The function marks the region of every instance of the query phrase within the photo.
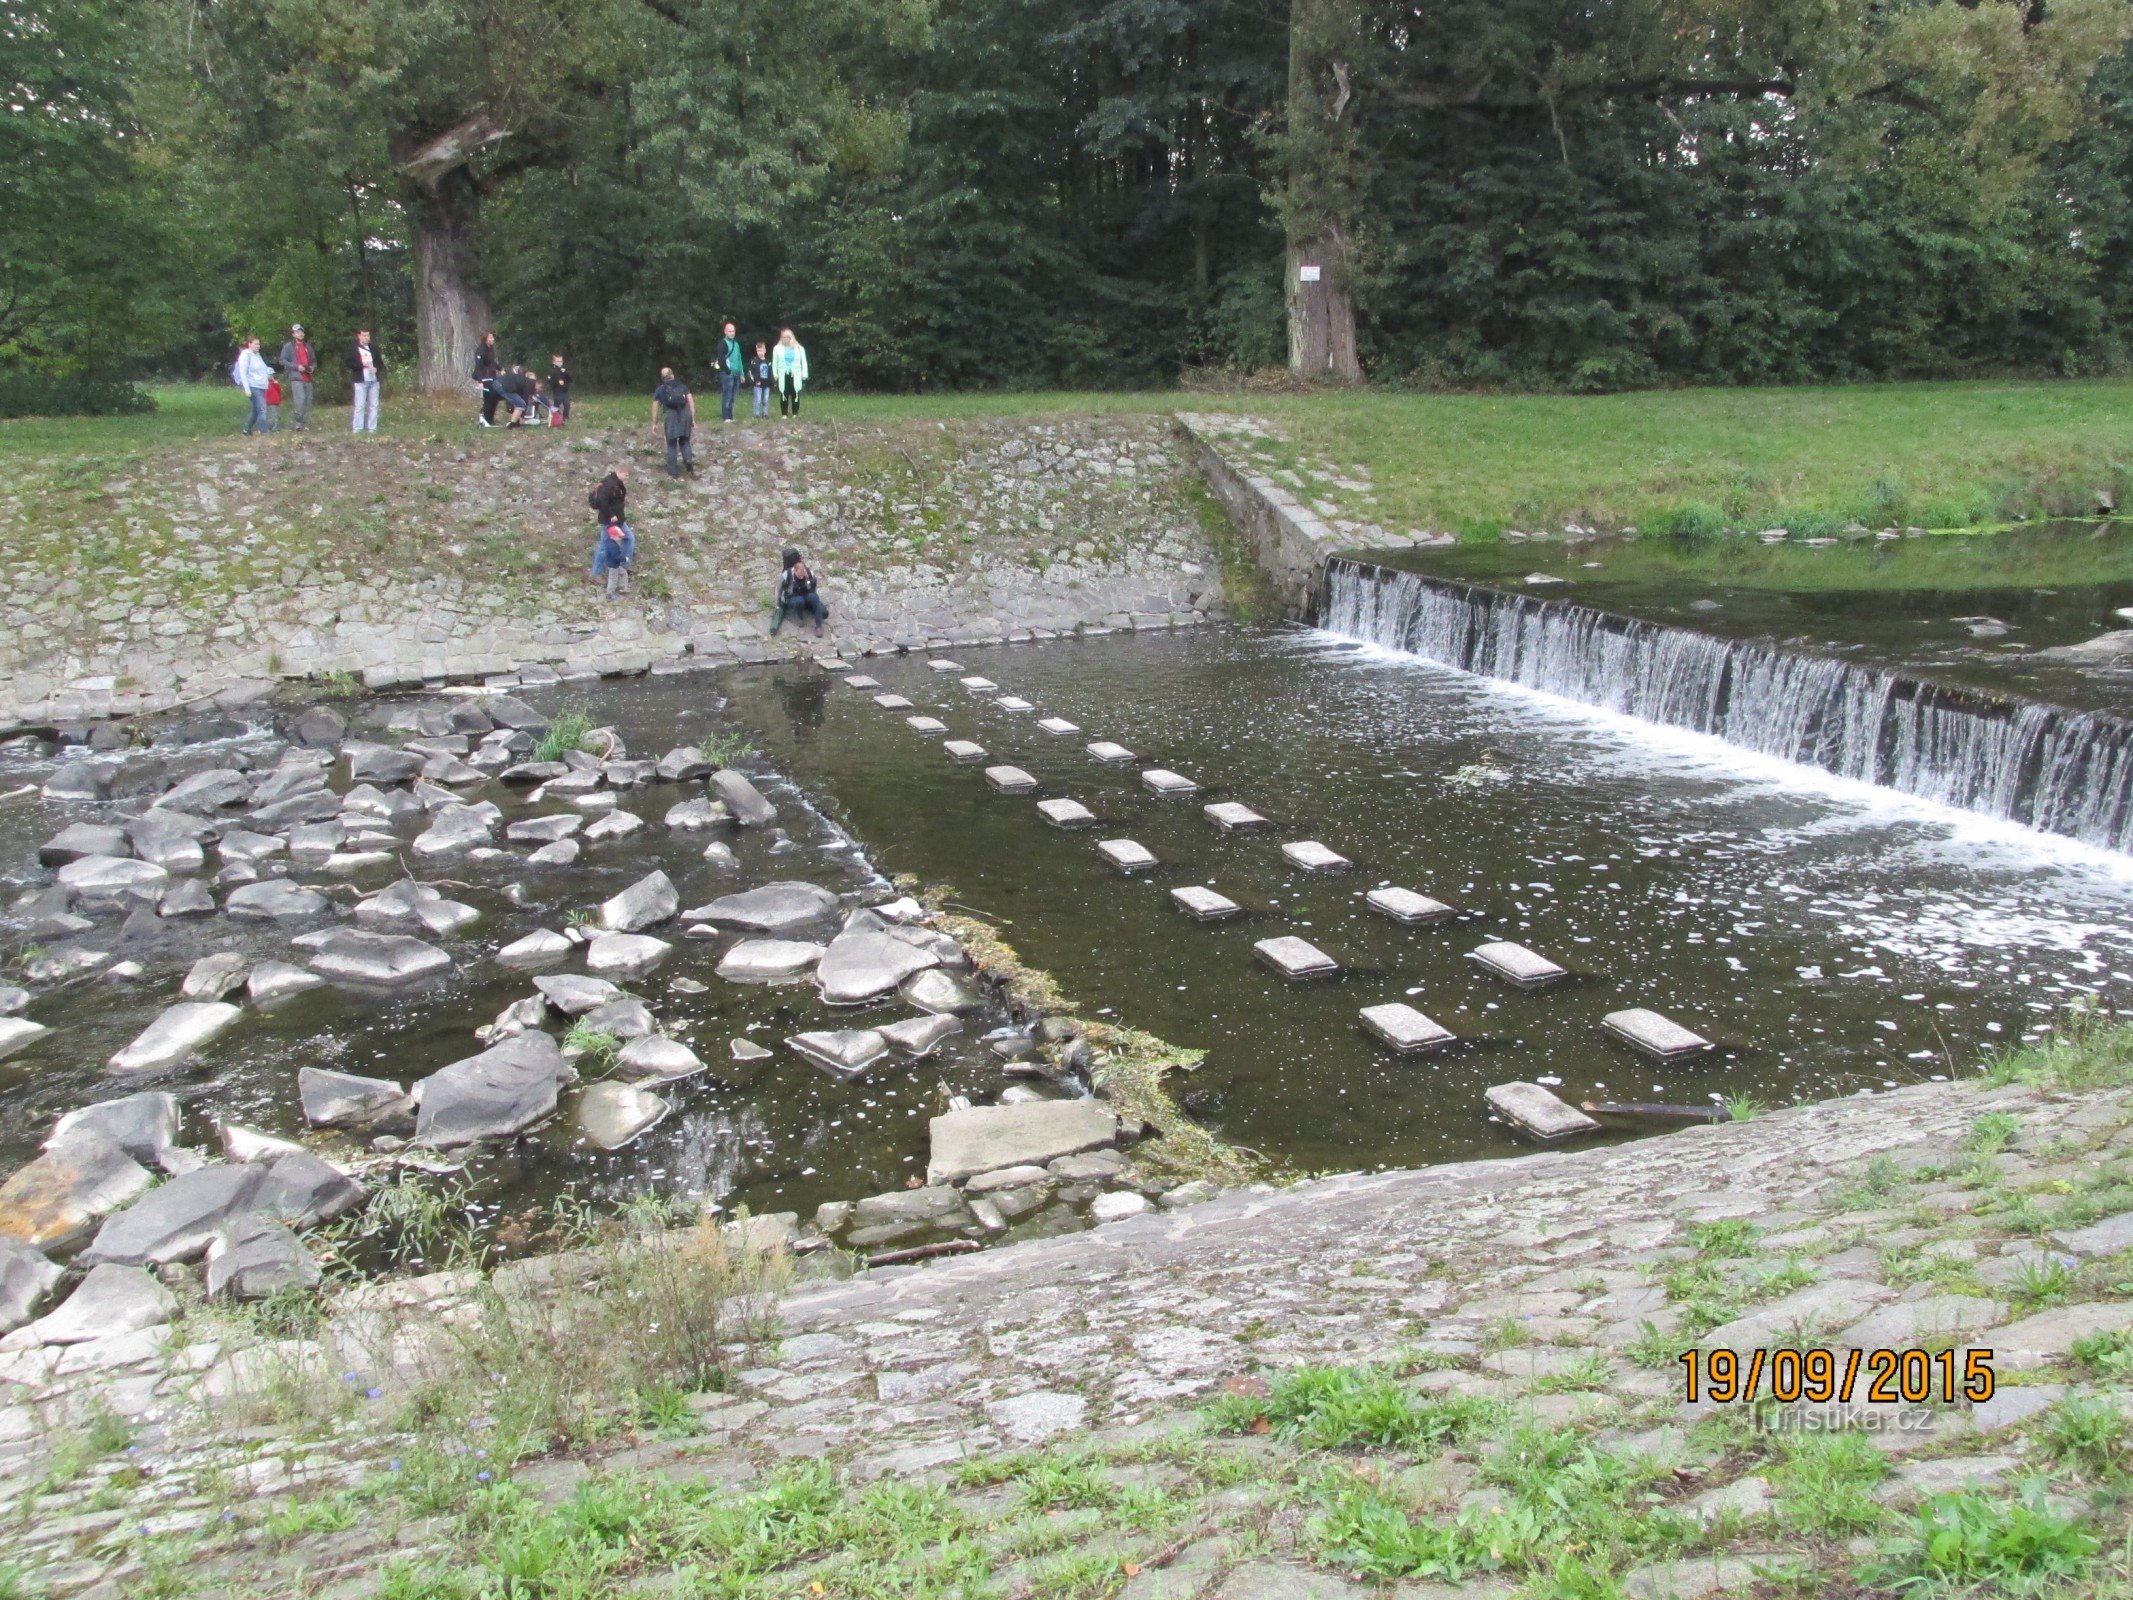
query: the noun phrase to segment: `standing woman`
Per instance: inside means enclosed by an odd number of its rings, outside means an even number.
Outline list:
[[[503,373],[496,351],[496,337],[493,331],[488,331],[478,346],[472,372],[473,380],[479,385],[482,397],[479,425],[485,427],[495,427],[495,413],[501,397],[495,382]]]
[[[772,369],[779,396],[781,416],[797,417],[800,412],[801,396],[809,377],[808,357],[804,348],[799,343],[790,327],[780,330],[779,341],[772,354]]]
[[[249,413],[242,432],[246,436],[270,431],[266,403],[267,388],[273,378],[272,370],[261,353],[259,337],[253,336],[245,339],[231,370],[232,381],[249,399]]]
[[[343,364],[351,383],[351,432],[357,434],[368,433],[373,435],[377,432],[379,394],[382,377],[382,361],[372,344],[369,329],[358,329],[351,344],[343,354]]]

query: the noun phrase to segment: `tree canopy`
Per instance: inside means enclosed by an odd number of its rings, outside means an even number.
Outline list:
[[[517,360],[563,349],[585,381],[635,383],[662,361],[701,368],[727,316],[755,338],[798,327],[825,383],[888,388],[1168,383],[1184,369],[1281,367],[1400,383],[1600,389],[1643,384],[2119,368],[2133,332],[2133,10],[2122,0],[744,0],[139,0],[0,0],[0,54],[12,100],[0,130],[0,360],[196,369],[224,360],[233,335],[302,322],[327,339],[362,324],[438,388],[463,384],[474,338],[491,325]]]

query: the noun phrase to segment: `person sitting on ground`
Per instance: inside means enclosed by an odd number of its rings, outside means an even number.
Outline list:
[[[776,590],[776,611],[770,631],[774,635],[778,632],[787,616],[792,615],[812,620],[814,636],[821,637],[827,618],[826,607],[818,592],[818,581],[798,549],[786,549],[783,554],[783,571]]]
[[[605,577],[605,598],[612,599],[628,591],[630,569],[634,559],[634,531],[618,516],[609,517],[604,523],[593,555],[591,569],[594,577]]]

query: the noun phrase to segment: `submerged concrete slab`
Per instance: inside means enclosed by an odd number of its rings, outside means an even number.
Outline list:
[[[1456,1035],[1412,1006],[1395,1002],[1361,1008],[1359,1015],[1361,1024],[1368,1032],[1395,1051],[1403,1054],[1431,1050],[1454,1042]]]
[[[960,674],[963,670],[961,664],[950,659],[942,658],[929,659],[927,664],[932,671],[943,673],[953,673]]]
[[[1170,898],[1177,907],[1197,920],[1217,920],[1238,914],[1242,909],[1236,902],[1214,890],[1199,886],[1182,886],[1171,890]]]
[[[1097,848],[1113,866],[1128,874],[1149,869],[1157,865],[1157,860],[1151,851],[1136,841],[1128,839],[1101,840]]]
[[[1351,861],[1317,840],[1286,842],[1282,847],[1282,853],[1289,862],[1308,871],[1317,872],[1331,872],[1347,870],[1354,865]]]
[[[1135,759],[1135,753],[1126,747],[1111,741],[1098,740],[1085,745],[1086,752],[1093,758],[1104,763],[1123,763]]]
[[[938,736],[947,733],[947,724],[938,718],[922,715],[914,715],[905,719],[908,727],[923,736]]]
[[[914,703],[906,697],[895,693],[883,693],[873,697],[877,706],[886,710],[910,710]]]
[[[1255,953],[1284,977],[1294,979],[1326,975],[1339,971],[1338,962],[1299,936],[1282,936],[1255,942]]]
[[[1535,986],[1553,981],[1566,975],[1566,969],[1549,959],[1513,942],[1498,941],[1483,944],[1468,954],[1496,975],[1522,986]]]
[[[1408,889],[1397,887],[1381,887],[1370,891],[1364,899],[1370,908],[1398,922],[1406,924],[1418,924],[1441,920],[1454,915],[1454,908],[1430,897]]]
[[[1602,1028],[1621,1041],[1649,1055],[1664,1060],[1694,1054],[1711,1048],[1711,1042],[1659,1013],[1645,1008],[1631,1008],[1606,1015],[1602,1020]]]
[[[1034,709],[1033,703],[1016,696],[1001,696],[995,702],[996,707],[1001,710],[1013,713],[1025,713]]]
[[[930,1121],[931,1145],[927,1179],[929,1185],[957,1182],[979,1174],[1022,1165],[1042,1165],[1063,1157],[1115,1144],[1118,1133],[1118,1117],[1092,1100],[1078,1099],[970,1108],[950,1112]]]
[[[1152,792],[1164,796],[1180,796],[1198,792],[1200,786],[1197,782],[1169,769],[1156,768],[1145,770],[1142,774],[1143,785]]]
[[[1267,826],[1268,819],[1243,803],[1231,801],[1214,803],[1203,807],[1203,816],[1225,834]]]
[[[996,765],[985,769],[985,778],[990,786],[1001,793],[1010,794],[1024,794],[1033,791],[1036,786],[1036,779],[1024,769],[1009,765]]]
[[[985,695],[996,694],[999,689],[998,683],[986,678],[974,675],[962,677],[959,681],[966,690],[974,694]]]
[[[1063,798],[1041,801],[1037,809],[1047,822],[1062,828],[1075,828],[1092,825],[1097,820],[1094,813],[1079,801]]]
[[[1523,1081],[1489,1087],[1484,1096],[1491,1109],[1532,1137],[1543,1142],[1552,1142],[1580,1133],[1596,1130],[1600,1124],[1539,1085]]]
[[[943,750],[952,760],[963,763],[974,763],[984,760],[987,753],[983,746],[967,740],[946,740],[943,745]]]
[[[1054,736],[1068,736],[1081,731],[1077,725],[1065,719],[1056,717],[1048,717],[1039,720],[1037,726],[1043,731]]]
[[[867,675],[854,673],[844,678],[845,684],[854,689],[864,691],[879,689],[881,686],[879,680]]]

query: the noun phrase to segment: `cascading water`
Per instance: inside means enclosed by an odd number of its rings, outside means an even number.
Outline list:
[[[2133,721],[1928,682],[1837,658],[1761,643],[1731,640],[1561,601],[1546,600],[1338,557],[1328,565],[1320,624],[1336,634],[1657,723],[1703,732],[1748,749],[2113,849],[2133,849]]]

